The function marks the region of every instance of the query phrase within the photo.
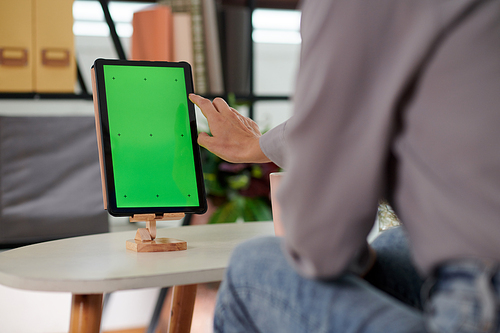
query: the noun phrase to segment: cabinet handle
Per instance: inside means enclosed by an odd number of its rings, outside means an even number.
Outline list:
[[[12,47],[5,47],[0,49],[0,65],[5,66],[28,66],[28,51],[26,48]]]
[[[42,64],[46,66],[59,67],[65,67],[70,66],[70,51],[66,49],[52,48],[42,49]]]

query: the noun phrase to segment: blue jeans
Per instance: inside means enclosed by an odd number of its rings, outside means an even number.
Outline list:
[[[372,245],[377,252],[378,259],[374,269],[363,279],[350,274],[346,274],[332,281],[323,281],[306,279],[297,274],[286,260],[281,250],[281,239],[273,237],[254,239],[236,247],[219,292],[215,313],[214,332],[271,332],[302,333],[309,332],[370,333],[447,332],[498,332],[500,274],[494,269],[487,270],[461,266],[455,263],[445,268],[430,282],[426,282],[424,288],[431,297],[423,306],[419,296],[424,282],[418,275],[411,262],[407,242],[402,228],[395,228],[380,235]],[[496,324],[484,330],[469,330],[470,325],[463,326],[463,316],[476,317],[477,313]],[[475,299],[473,307],[465,305],[461,302],[463,294],[461,288],[455,289],[457,285],[467,285],[472,294],[465,300]],[[488,304],[493,304],[493,316],[484,315],[479,300],[486,299]],[[482,290],[472,287],[482,284],[473,282],[478,278],[484,282],[484,276],[490,276],[490,284]],[[442,302],[451,297],[454,302]],[[468,323],[478,322],[471,319]]]

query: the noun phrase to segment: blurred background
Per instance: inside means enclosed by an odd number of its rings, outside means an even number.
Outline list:
[[[291,116],[294,81],[300,57],[300,14],[295,0],[248,1],[244,0],[178,0],[148,1],[30,0],[0,1],[0,151],[3,156],[0,167],[0,182],[2,209],[0,220],[0,251],[40,241],[100,232],[133,230],[140,226],[125,219],[108,217],[102,208],[93,122],[94,109],[91,94],[90,68],[96,58],[133,59],[134,14],[149,12],[159,6],[169,6],[173,18],[189,14],[186,29],[174,29],[173,36],[187,31],[192,54],[178,60],[191,60],[194,70],[196,92],[210,98],[222,96],[243,114],[253,118],[265,132]],[[0,331],[12,333],[52,333],[67,332],[69,325],[71,294],[20,291],[0,285]],[[149,325],[159,293],[158,289],[114,292],[103,312],[102,326],[103,332],[144,332]],[[237,193],[242,197],[269,196],[255,181],[278,169],[271,166],[241,165],[237,167],[225,165],[211,156],[205,157],[209,186],[220,207]],[[211,311],[209,303],[208,311],[193,322],[193,332],[210,332]],[[269,215],[258,214],[254,216],[232,216],[233,220],[270,219]],[[67,172],[80,182],[64,183],[56,176]],[[206,122],[198,109],[197,118],[200,131],[209,131]],[[88,192],[87,198],[75,198],[66,191]],[[159,227],[181,226],[183,221],[162,222]],[[217,287],[210,286],[204,291],[212,300]],[[139,30],[155,29],[154,25],[146,28],[135,22],[136,37]],[[52,172],[53,178],[41,173],[40,164]],[[59,200],[64,203],[57,205],[66,209],[46,206]],[[81,134],[76,141],[69,140],[77,130]],[[80,206],[82,217],[71,215]],[[91,226],[86,220],[99,221],[100,225]],[[44,178],[43,184],[28,186]],[[67,145],[54,145],[55,140]],[[78,218],[80,223],[67,223]],[[92,177],[92,182],[86,181],[84,177]],[[53,160],[61,154],[61,161]],[[156,331],[166,330],[160,325]],[[44,208],[46,217],[39,213]],[[93,215],[82,215],[91,210]],[[67,133],[57,129],[68,128]]]

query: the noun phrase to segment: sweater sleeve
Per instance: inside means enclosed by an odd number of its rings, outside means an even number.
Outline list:
[[[287,121],[264,133],[261,137],[259,141],[260,146],[265,155],[278,166],[284,169],[285,167],[286,151],[285,130]]]

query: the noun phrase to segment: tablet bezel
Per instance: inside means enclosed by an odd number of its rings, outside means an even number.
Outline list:
[[[144,61],[137,61],[102,59],[98,59],[94,62],[93,69],[93,75],[95,75],[95,88],[94,97],[98,100],[93,102],[97,108],[96,117],[96,124],[97,136],[99,140],[101,159],[101,169],[103,185],[103,196],[105,208],[112,216],[132,216],[135,214],[148,214],[152,213],[156,214],[171,213],[190,213],[201,214],[207,211],[207,205],[199,146],[197,142],[197,128],[194,104],[188,98],[189,94],[194,92],[191,67],[188,63],[184,62]],[[183,68],[186,87],[186,95],[189,117],[192,150],[195,164],[195,168],[199,206],[142,207],[117,207],[111,147],[111,143],[106,94],[103,65],[131,66],[168,67]]]

